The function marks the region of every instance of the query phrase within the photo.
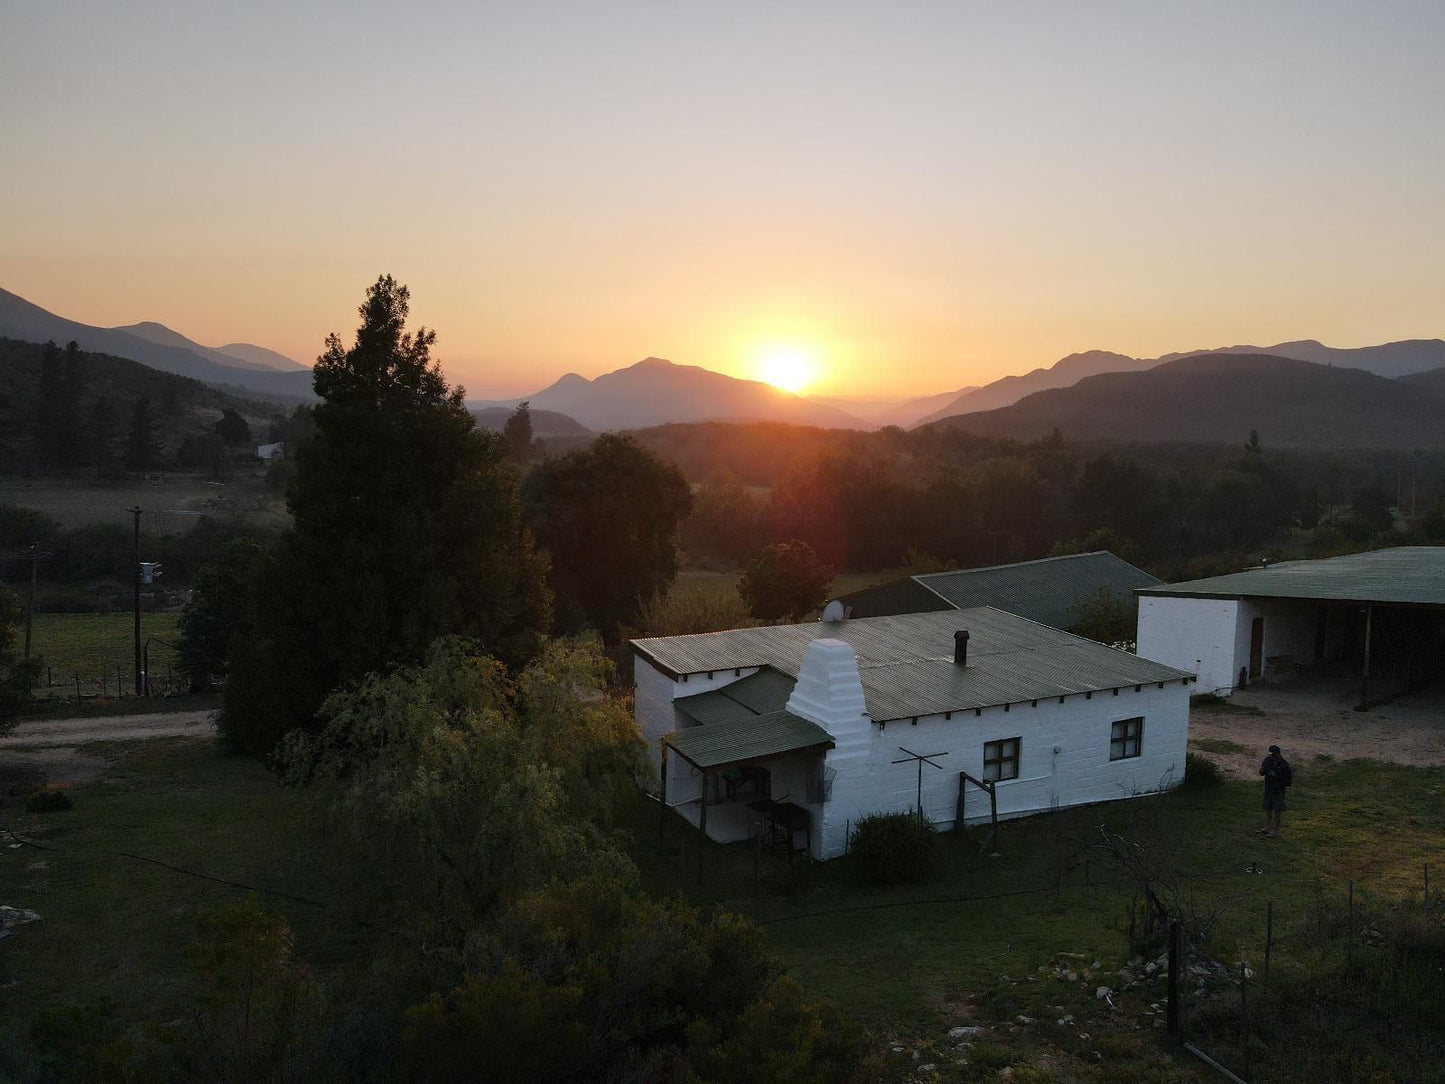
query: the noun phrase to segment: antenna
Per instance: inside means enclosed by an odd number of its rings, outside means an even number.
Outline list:
[[[932,758],[948,755],[947,751],[928,754],[918,754],[899,746],[899,750],[907,755],[903,758],[891,761],[893,765],[911,762],[917,762],[918,781],[917,802],[918,815],[922,820],[923,812],[921,800],[922,778],[922,768],[925,763],[939,770],[944,770],[942,765],[936,764]]]

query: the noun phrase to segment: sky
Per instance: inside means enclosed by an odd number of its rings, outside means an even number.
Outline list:
[[[651,355],[753,378],[790,355],[820,394],[899,397],[974,385],[1094,347],[1137,355],[1312,337],[1339,347],[1445,334],[1445,3],[1421,2],[897,2],[331,3],[0,2],[0,286],[70,319],[107,326],[155,319],[207,345],[247,340],[311,362],[331,330],[349,338],[365,288],[384,271],[411,287],[413,320],[435,328],[444,371],[477,398],[528,394],[571,370],[591,377]]]

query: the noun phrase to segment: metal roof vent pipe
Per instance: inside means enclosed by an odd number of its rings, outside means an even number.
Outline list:
[[[954,663],[961,668],[967,666],[968,645],[971,634],[965,630],[959,630],[954,633]]]

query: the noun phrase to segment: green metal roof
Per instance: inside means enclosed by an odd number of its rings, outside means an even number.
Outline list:
[[[1138,589],[1159,584],[1160,580],[1105,550],[1010,564],[921,575],[913,579],[959,610],[986,605],[1064,630],[1080,622],[1076,607],[1079,601],[1103,589],[1127,599]]]
[[[1317,560],[1283,562],[1233,574],[1140,589],[1140,595],[1213,598],[1261,597],[1337,601],[1445,605],[1445,547],[1401,547]]]
[[[794,681],[809,641],[828,636],[848,642],[856,652],[867,712],[874,721],[887,721],[1188,678],[1188,673],[999,610],[983,608],[849,620],[841,623],[771,626],[720,632],[634,640],[634,651],[673,677],[741,668],[770,667]],[[726,719],[734,716],[709,693],[673,701],[686,714],[694,700],[698,710]],[[960,669],[953,660],[955,630],[970,631],[968,665]]]
[[[815,724],[783,711],[776,711],[683,728],[667,737],[668,745],[696,767],[705,770],[815,748],[830,748],[835,744],[827,731]]]
[[[709,724],[743,720],[782,710],[786,705],[795,683],[795,678],[770,667],[766,667],[754,674],[731,683],[720,689],[676,699],[673,706],[697,724]]]
[[[935,612],[956,608],[935,591],[926,587],[915,577],[908,577],[852,592],[840,598],[853,618],[863,618],[911,613]]]

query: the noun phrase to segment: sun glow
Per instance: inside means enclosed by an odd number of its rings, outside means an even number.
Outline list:
[[[817,366],[813,357],[804,351],[796,349],[774,349],[761,354],[756,363],[756,372],[759,379],[781,390],[797,395],[813,384],[817,376]]]

